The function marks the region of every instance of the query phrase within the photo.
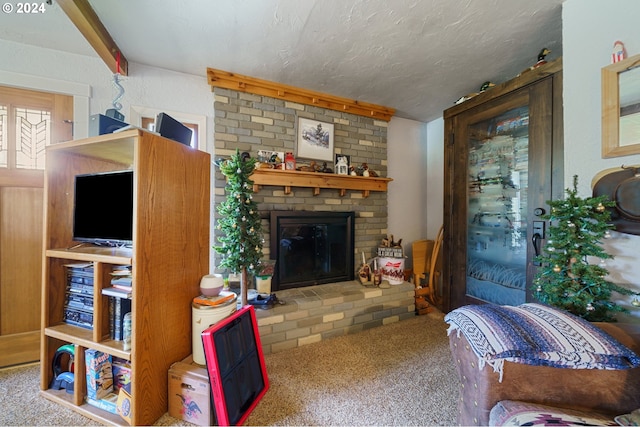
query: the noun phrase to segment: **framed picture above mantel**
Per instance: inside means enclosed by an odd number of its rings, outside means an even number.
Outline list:
[[[334,124],[300,117],[299,116],[297,126],[297,148],[296,157],[315,160],[320,160],[330,162],[334,162]]]

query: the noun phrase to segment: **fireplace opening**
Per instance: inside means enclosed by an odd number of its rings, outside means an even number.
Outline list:
[[[354,280],[354,262],[355,216],[354,212],[271,211],[270,216],[270,250],[276,261],[276,270],[272,280],[272,291],[350,280]]]

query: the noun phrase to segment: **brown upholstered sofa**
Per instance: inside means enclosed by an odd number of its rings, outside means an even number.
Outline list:
[[[458,424],[463,425],[489,425],[491,409],[499,402],[507,400],[527,402],[552,406],[561,409],[575,409],[581,411],[598,412],[612,421],[614,416],[628,413],[640,407],[640,368],[617,370],[585,369],[575,369],[528,365],[504,361],[502,382],[499,381],[499,374],[488,365],[479,370],[477,358],[463,334],[450,333],[449,338],[451,351],[461,384],[458,406]],[[621,343],[640,355],[640,325],[616,323],[596,323],[597,326],[615,338]]]

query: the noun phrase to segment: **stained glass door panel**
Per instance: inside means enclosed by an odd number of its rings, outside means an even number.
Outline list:
[[[522,106],[493,117],[471,124],[468,130],[467,247],[466,295],[490,303],[513,305],[524,303],[526,298],[528,166],[529,130],[529,107]]]

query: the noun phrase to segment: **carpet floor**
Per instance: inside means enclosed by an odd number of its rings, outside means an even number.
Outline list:
[[[459,384],[449,350],[445,324],[439,312],[370,329],[356,334],[333,338],[287,351],[264,356],[271,387],[244,425],[302,425],[345,426],[400,425],[404,426],[455,425]],[[39,364],[0,369],[0,425],[95,425],[95,422],[39,396]],[[154,425],[192,425],[164,414]]]

